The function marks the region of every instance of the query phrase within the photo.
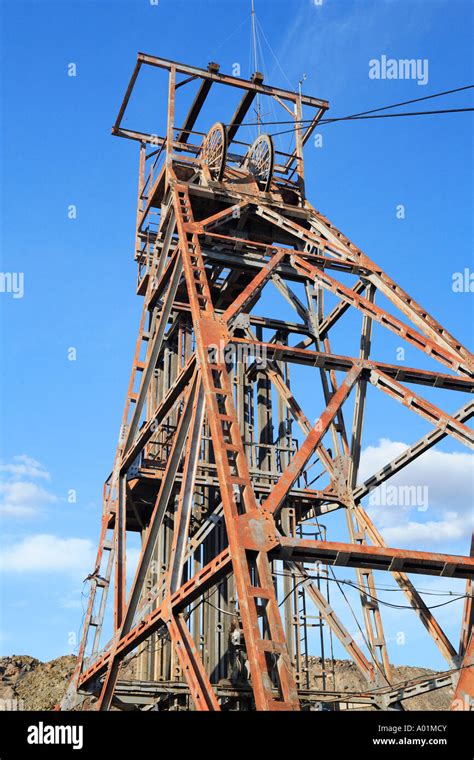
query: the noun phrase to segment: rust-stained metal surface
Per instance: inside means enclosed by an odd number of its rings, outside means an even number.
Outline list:
[[[365,678],[368,691],[329,699],[333,710],[362,704],[403,709],[404,686],[395,688],[374,571],[390,573],[446,661],[449,674],[437,676],[410,693],[454,684],[453,709],[471,709],[473,696],[472,592],[474,557],[389,547],[361,500],[447,436],[472,449],[472,401],[452,413],[423,398],[423,387],[458,393],[473,393],[474,358],[466,348],[306,200],[303,148],[329,106],[325,100],[269,86],[257,71],[249,81],[222,74],[216,62],[202,69],[140,53],[112,133],[140,142],[135,256],[138,266],[137,292],[143,307],[113,469],[105,484],[101,533],[77,665],[61,709],[79,709],[85,696],[93,695],[96,710],[142,705],[143,688],[154,695],[155,710],[315,710],[331,691],[328,643],[337,640]],[[370,393],[379,393],[390,402],[397,401],[431,426],[426,435],[362,483],[359,478],[363,428]],[[407,574],[467,579],[459,647],[451,642]],[[149,66],[167,77],[168,105],[163,137],[123,126],[140,70]],[[240,134],[256,96],[270,99],[295,119],[295,148],[290,154],[278,150],[268,135],[246,143]],[[333,568],[353,569],[365,630],[365,648],[356,642],[331,604],[330,582],[338,584]],[[421,367],[384,363],[372,352],[374,323],[421,353]],[[357,339],[350,355],[332,352],[333,334],[352,313],[360,316]],[[311,373],[309,393],[319,400],[318,417],[310,419],[290,374],[296,365]],[[208,96],[225,87],[236,99],[228,115],[206,111]],[[272,289],[295,311],[292,322],[265,311],[265,294]],[[133,581],[127,586],[127,541],[133,532],[141,537],[141,550]],[[344,516],[348,540],[331,540],[331,515]],[[113,635],[106,645],[101,641],[108,601],[113,605]],[[122,662],[135,661],[137,678],[128,684],[119,680]],[[321,684],[310,680],[309,657],[321,656]],[[396,316],[374,302],[378,292],[385,296]],[[188,103],[182,123],[174,123],[184,100]]]

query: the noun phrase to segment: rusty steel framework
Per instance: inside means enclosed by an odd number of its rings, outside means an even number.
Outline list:
[[[257,71],[249,81],[221,74],[214,62],[205,70],[140,53],[112,134],[138,141],[140,148],[136,237],[137,291],[144,303],[113,470],[105,483],[102,530],[76,669],[61,709],[107,709],[288,710],[363,707],[403,709],[403,699],[450,684],[455,688],[453,709],[470,709],[474,692],[472,618],[473,555],[461,556],[389,548],[361,502],[372,491],[449,435],[472,449],[474,435],[466,423],[474,413],[473,401],[448,414],[418,393],[419,385],[469,394],[473,391],[473,358],[466,348],[306,200],[303,149],[329,104],[324,100],[268,86]],[[391,575],[448,664],[445,673],[394,686],[374,575],[379,570]],[[371,386],[431,424],[427,434],[363,483],[358,478],[364,417]],[[166,135],[162,136],[125,129],[121,124],[140,71],[147,66],[169,79]],[[452,644],[411,580],[420,574],[467,579],[460,645]],[[236,138],[256,97],[272,99],[294,123],[295,148],[289,154],[275,149],[271,137],[262,134],[250,145]],[[333,567],[354,568],[362,608],[366,653],[357,643],[331,605],[329,579],[335,579]],[[434,370],[380,362],[371,353],[375,323],[428,356]],[[337,638],[366,681],[366,689],[355,695],[336,692],[326,646]],[[293,393],[290,372],[297,365],[310,368],[310,395],[321,400],[319,417],[311,422]],[[206,132],[194,129],[207,110],[209,92],[222,89],[238,98],[230,122],[211,125],[217,114],[206,114]],[[353,313],[360,317],[355,350],[349,355],[333,354],[329,335]],[[294,322],[257,312],[271,288],[295,310]],[[133,581],[127,590],[126,561],[127,536],[141,536],[141,552]],[[113,588],[113,636],[105,648],[100,644],[109,589]],[[348,542],[327,540],[326,529],[335,515],[343,516]],[[189,101],[182,127],[175,124],[178,96]],[[320,666],[319,681],[311,676],[310,657],[316,642]],[[376,293],[383,297],[395,314],[375,304]],[[124,666],[133,659],[133,677],[124,678]]]

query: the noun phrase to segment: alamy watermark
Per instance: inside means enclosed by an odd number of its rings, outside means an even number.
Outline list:
[[[263,369],[267,367],[267,356],[266,345],[257,344],[235,344],[222,342],[221,344],[212,344],[208,346],[208,358],[212,369],[212,364],[229,364],[250,366],[253,362]]]
[[[410,507],[416,507],[421,513],[428,509],[428,485],[388,485],[383,483],[371,491],[369,497],[369,502],[370,506],[387,506]]]
[[[424,85],[428,84],[429,78],[429,63],[428,59],[397,59],[389,58],[385,55],[381,55],[380,59],[371,59],[369,62],[369,78],[380,80],[416,80],[418,85]]]
[[[25,707],[24,706],[24,700],[16,698],[2,698],[0,701],[0,712],[9,711],[24,711]]]
[[[470,269],[466,267],[463,272],[454,272],[452,275],[452,288],[453,292],[458,293],[462,292],[465,293],[474,292],[474,273]]]
[[[0,293],[9,293],[16,299],[21,299],[24,295],[24,272],[0,272]]]
[[[83,726],[77,725],[49,725],[40,720],[39,724],[28,726],[27,743],[33,745],[51,745],[56,744],[65,745],[72,745],[73,750],[79,750],[83,748]]]

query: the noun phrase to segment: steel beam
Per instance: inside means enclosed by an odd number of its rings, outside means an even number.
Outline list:
[[[278,544],[272,551],[274,555],[286,560],[291,560],[307,562],[318,561],[333,565],[347,567],[367,567],[376,570],[383,570],[459,578],[474,578],[474,558],[461,556],[373,546],[337,542],[317,541],[306,539],[294,539],[286,537],[280,537]]]

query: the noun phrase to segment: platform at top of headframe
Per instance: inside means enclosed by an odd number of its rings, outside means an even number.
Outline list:
[[[142,66],[146,65],[165,70],[175,76],[175,90],[196,80],[200,81],[199,91],[193,101],[187,118],[181,129],[183,133],[180,137],[181,142],[187,142],[191,130],[204,105],[212,86],[216,84],[243,90],[245,95],[235,110],[232,120],[228,122],[230,143],[237,133],[239,126],[257,95],[271,97],[286,109],[287,116],[295,117],[296,103],[317,110],[313,118],[305,120],[306,127],[303,133],[303,140],[329,107],[329,103],[325,100],[300,93],[264,84],[263,74],[255,72],[249,80],[221,73],[219,64],[212,62],[204,69],[138,52],[137,61],[112,131],[115,135],[159,145],[165,137],[134,130],[122,128],[121,124]],[[293,109],[286,104],[293,104]]]
[[[112,130],[112,134],[134,140],[146,145],[156,146],[156,153],[172,153],[191,174],[196,161],[202,154],[203,143],[212,125],[218,122],[225,132],[228,171],[225,178],[226,182],[242,184],[242,178],[239,173],[248,157],[250,144],[242,139],[239,131],[244,125],[259,133],[274,130],[295,131],[295,147],[291,153],[275,149],[273,171],[275,178],[283,185],[293,185],[297,175],[299,182],[304,175],[303,148],[329,106],[325,100],[265,84],[261,73],[255,72],[249,80],[221,73],[219,64],[211,63],[204,69],[138,52],[137,61]],[[140,72],[145,65],[168,74],[168,96],[166,124],[160,114],[164,135],[123,127],[123,121],[135,90]],[[267,129],[259,114],[265,113],[267,99],[272,100],[282,115],[272,119]],[[257,99],[257,114],[248,115],[253,103]],[[144,117],[144,102],[141,100],[139,113]],[[160,119],[155,115],[153,130]],[[187,182],[189,178],[184,174],[180,178]],[[156,86],[152,94],[156,100]]]

